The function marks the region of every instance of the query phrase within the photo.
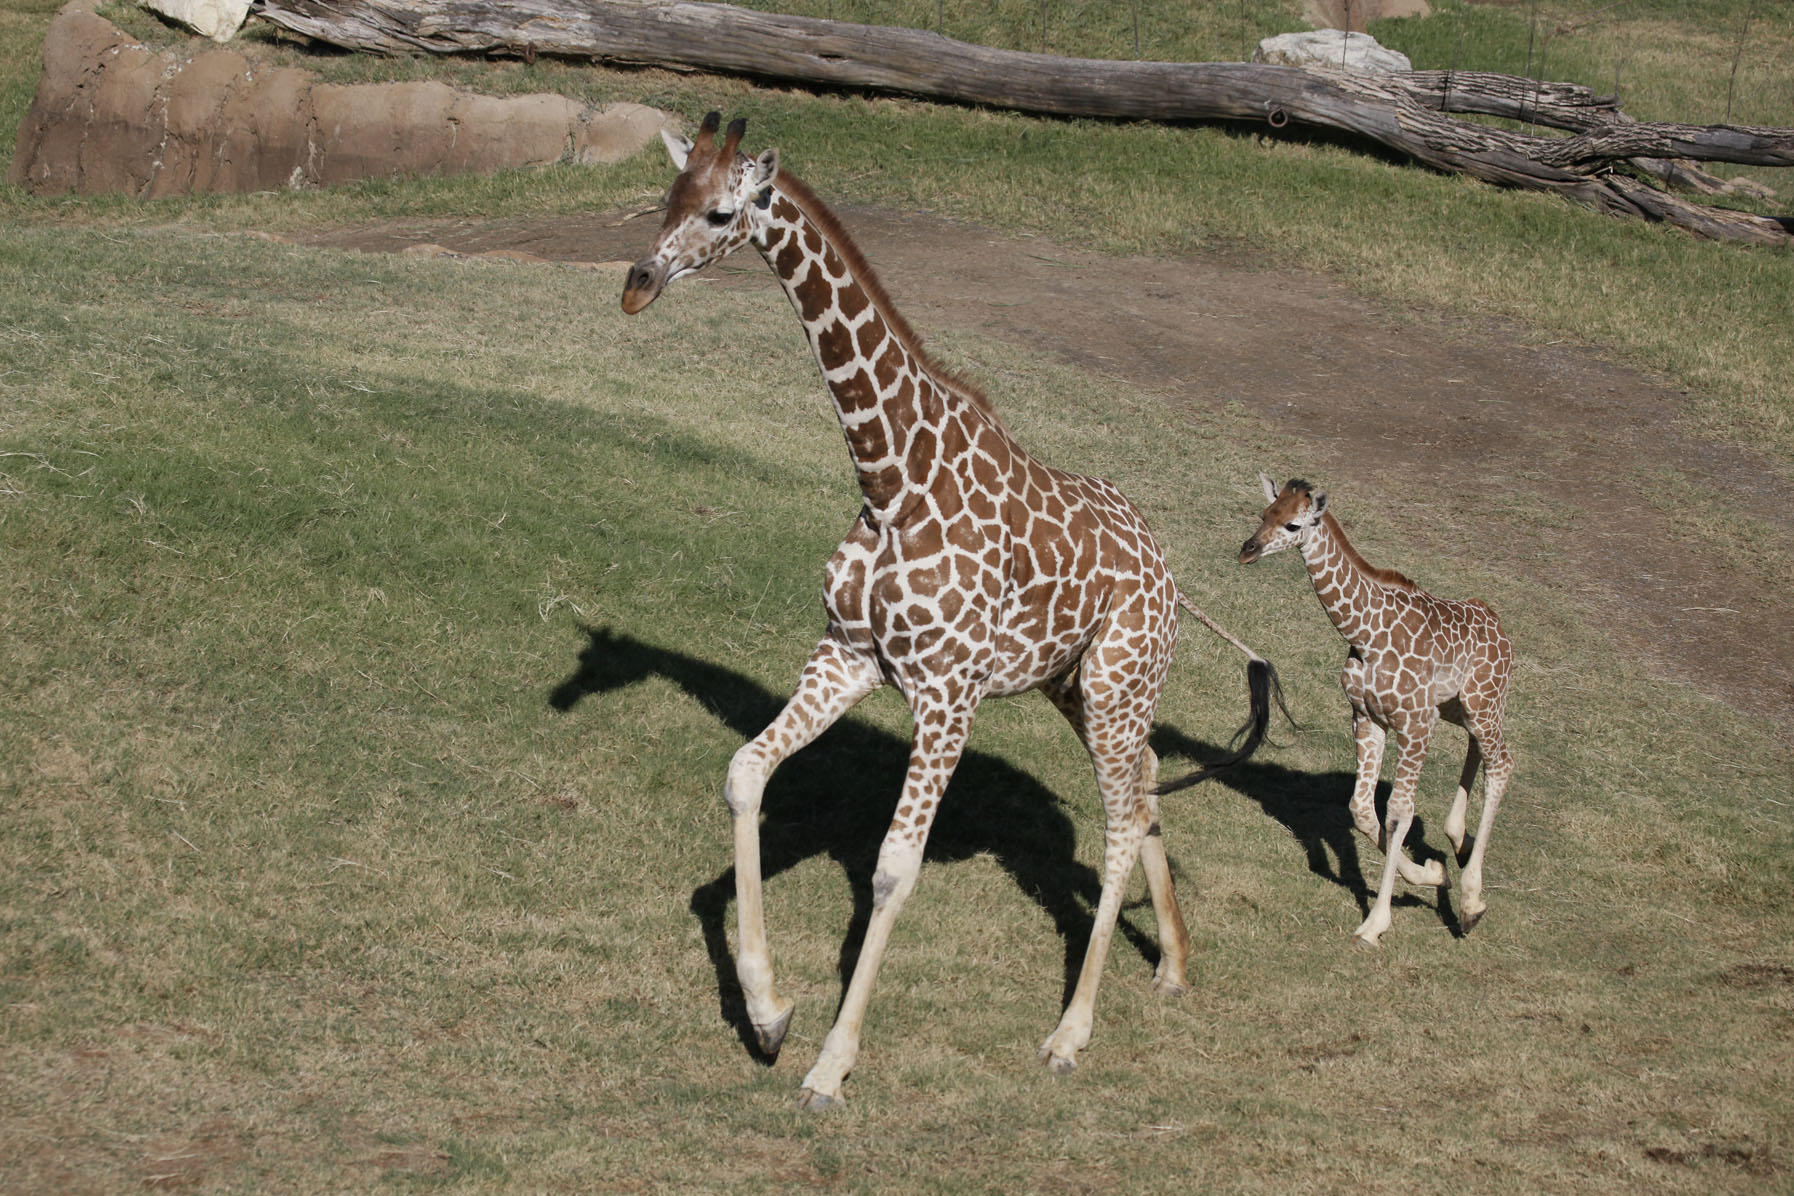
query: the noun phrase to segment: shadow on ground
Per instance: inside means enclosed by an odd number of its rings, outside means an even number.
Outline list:
[[[872,907],[872,879],[881,840],[890,822],[907,767],[908,741],[848,716],[777,769],[765,791],[761,835],[763,877],[768,879],[814,856],[826,856],[840,865],[852,889],[854,909],[837,964],[843,988],[852,972]],[[998,757],[971,749],[963,756],[928,840],[927,859],[948,862],[987,853],[1051,919],[1064,944],[1062,1003],[1069,1000],[1091,930],[1091,912],[1101,892],[1098,872],[1075,859],[1075,829],[1053,791]],[[549,694],[549,705],[564,712],[588,697],[606,695],[654,675],[672,681],[746,739],[760,733],[788,700],[735,670],[607,628],[590,628],[574,671]],[[1308,773],[1252,760],[1229,773],[1226,785],[1250,798],[1304,845],[1312,872],[1353,891],[1366,910],[1371,895],[1358,861],[1358,841],[1346,807],[1354,781],[1350,772]],[[766,1062],[746,1013],[727,939],[727,911],[735,893],[732,867],[692,892],[690,907],[699,920],[718,983],[720,1011],[750,1053]],[[1209,761],[1227,750],[1161,725],[1151,741],[1161,756]],[[1134,925],[1127,912],[1151,909],[1144,898],[1125,910],[1118,931],[1154,967],[1159,959],[1155,933]],[[1409,841],[1418,846],[1418,819]]]

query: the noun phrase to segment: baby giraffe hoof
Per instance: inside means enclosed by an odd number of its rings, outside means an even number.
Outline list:
[[[1360,934],[1353,934],[1351,944],[1354,949],[1367,952],[1374,952],[1378,950],[1379,944],[1376,937],[1370,937]]]
[[[837,1095],[830,1095],[807,1087],[800,1090],[798,1101],[799,1107],[809,1112],[826,1112],[844,1107],[845,1103],[844,1097]]]
[[[1180,998],[1188,994],[1190,988],[1184,982],[1155,975],[1151,985],[1154,993],[1161,997],[1168,998]]]
[[[777,1057],[790,1025],[794,1010],[794,1005],[789,1005],[782,1014],[766,1025],[755,1025],[754,1030],[758,1044],[762,1052],[770,1058]]]
[[[1486,908],[1463,914],[1460,919],[1461,934],[1467,935],[1480,921],[1486,912]]]
[[[1077,1064],[1075,1057],[1057,1054],[1044,1050],[1041,1053],[1041,1059],[1049,1069],[1056,1075],[1068,1075],[1076,1070]]]

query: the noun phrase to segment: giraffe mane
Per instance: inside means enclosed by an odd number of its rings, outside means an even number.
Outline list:
[[[1007,435],[1008,430],[995,406],[979,388],[944,366],[928,352],[921,337],[898,310],[869,262],[831,209],[800,179],[781,168],[775,184],[821,231],[841,256],[857,282],[861,285],[893,336],[927,371],[934,380],[978,410],[1000,431]]]
[[[1322,515],[1322,521],[1341,548],[1349,563],[1372,582],[1391,588],[1413,592],[1421,591],[1421,587],[1405,575],[1395,570],[1374,566],[1367,562],[1346,536],[1342,527],[1330,510]]]

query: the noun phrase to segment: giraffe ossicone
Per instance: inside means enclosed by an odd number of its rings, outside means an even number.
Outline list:
[[[1484,915],[1482,866],[1495,815],[1514,769],[1502,726],[1513,661],[1512,647],[1493,610],[1480,600],[1455,601],[1436,597],[1399,573],[1369,565],[1351,544],[1330,509],[1327,495],[1299,477],[1279,488],[1268,475],[1259,474],[1267,502],[1257,531],[1243,543],[1238,559],[1246,564],[1293,546],[1299,548],[1318,599],[1349,649],[1340,681],[1352,706],[1358,771],[1350,807],[1356,827],[1386,853],[1376,900],[1353,936],[1356,944],[1373,947],[1388,928],[1395,878],[1420,886],[1448,887],[1444,866],[1438,859],[1421,868],[1406,855],[1404,841],[1414,814],[1414,793],[1432,734],[1440,717],[1467,729],[1470,745],[1444,828],[1461,868],[1460,931],[1468,933]],[[1375,797],[1386,735],[1395,732],[1399,750],[1397,772],[1383,823],[1376,820]],[[1465,836],[1468,799],[1479,765],[1484,769],[1484,795],[1477,833],[1472,841]]]
[[[765,927],[758,819],[767,776],[867,695],[886,684],[900,690],[914,717],[909,769],[877,858],[871,916],[838,1016],[802,1085],[801,1100],[813,1108],[836,1104],[858,1055],[862,1019],[898,913],[916,885],[930,827],[982,699],[1039,690],[1066,716],[1091,756],[1106,815],[1104,874],[1091,935],[1074,993],[1039,1056],[1056,1071],[1069,1071],[1090,1039],[1096,993],[1124,892],[1136,862],[1146,871],[1160,953],[1153,986],[1165,993],[1183,992],[1189,944],[1158,825],[1158,762],[1146,742],[1176,643],[1181,594],[1145,521],[1113,484],[1041,465],[1022,449],[983,394],[932,361],[838,221],[807,187],[781,169],[777,152],[740,153],[744,121],[734,121],[719,140],[720,116],[712,112],[692,139],[664,135],[678,174],[667,195],[666,217],[650,251],[627,272],[623,311],[640,313],[671,283],[750,243],[768,262],[796,312],[831,394],[862,494],[861,509],[825,571],[826,629],[784,710],[731,760],[724,791],[734,833],[737,922],[736,965],[749,1017],[763,1051],[777,1054],[793,1009],[775,987]],[[1245,741],[1198,777],[1244,759],[1264,736],[1275,679],[1268,663],[1197,611],[1197,616],[1247,655],[1251,702]]]

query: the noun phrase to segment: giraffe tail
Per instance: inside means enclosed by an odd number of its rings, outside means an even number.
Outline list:
[[[1205,626],[1246,655],[1250,713],[1246,722],[1236,731],[1229,744],[1229,752],[1223,758],[1192,774],[1158,784],[1154,791],[1158,796],[1193,786],[1242,762],[1252,755],[1265,739],[1268,730],[1273,702],[1291,724],[1295,725],[1285,703],[1276,671],[1270,663],[1209,617],[1180,591],[1178,595],[1179,604],[1191,613]]]

